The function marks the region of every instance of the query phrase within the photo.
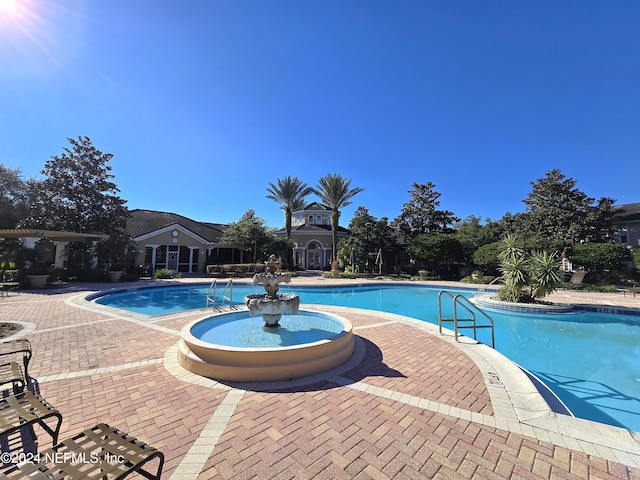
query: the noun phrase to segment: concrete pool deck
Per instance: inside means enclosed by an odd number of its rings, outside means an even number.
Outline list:
[[[221,383],[193,375],[177,365],[176,349],[182,326],[207,313],[203,310],[147,318],[84,302],[88,293],[114,288],[115,284],[70,284],[64,287],[20,292],[0,299],[0,322],[22,322],[26,328],[18,335],[31,340],[34,352],[29,372],[38,381],[42,396],[64,415],[60,439],[102,422],[115,426],[162,450],[166,458],[163,478],[515,478],[640,478],[640,433],[552,413],[525,375],[514,364],[489,347],[468,341],[456,343],[449,332],[439,336],[436,326],[397,315],[343,307],[305,306],[338,313],[350,320],[358,337],[355,354],[347,363],[331,371],[295,381],[254,384]],[[640,308],[640,297],[621,293],[602,294],[564,290],[554,294],[552,301]],[[304,276],[292,280],[293,285],[369,283]],[[39,435],[42,447],[47,447],[48,435]],[[208,281],[203,278],[192,278],[179,283]],[[136,284],[116,284],[126,289]]]

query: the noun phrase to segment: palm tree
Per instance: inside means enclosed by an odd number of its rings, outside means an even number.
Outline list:
[[[309,186],[296,177],[287,176],[283,179],[277,179],[277,185],[270,183],[267,189],[268,195],[265,197],[281,204],[281,209],[285,210],[285,224],[287,239],[290,239],[291,235],[292,211],[297,209],[303,206],[305,197],[314,192],[314,189]]]
[[[332,211],[330,219],[332,234],[332,261],[336,261],[337,249],[337,237],[340,213],[340,209],[351,204],[350,199],[365,189],[357,187],[350,190],[351,180],[345,178],[338,174],[328,174],[319,180],[319,184],[313,192],[319,197],[324,204],[331,208]]]

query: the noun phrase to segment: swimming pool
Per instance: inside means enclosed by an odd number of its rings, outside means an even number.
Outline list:
[[[640,432],[640,317],[635,316],[578,311],[564,314],[525,314],[486,309],[494,320],[496,350],[536,375],[552,389],[576,416]],[[321,304],[370,309],[400,314],[437,324],[437,297],[439,288],[421,286],[373,285],[350,287],[293,287],[281,285],[280,291],[298,294],[303,304]],[[149,315],[157,315],[204,307],[207,291],[207,285],[185,286],[141,289],[133,292],[117,293],[97,298],[97,303]],[[234,284],[233,294],[236,304],[241,304],[244,294],[260,292],[260,286]],[[488,331],[479,330],[477,339],[490,344]],[[476,291],[454,291],[472,297]]]

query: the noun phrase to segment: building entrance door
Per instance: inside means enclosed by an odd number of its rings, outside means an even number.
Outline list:
[[[322,253],[321,246],[316,242],[310,244],[307,248],[307,262],[306,268],[311,270],[320,269],[322,268]]]
[[[178,272],[178,252],[168,252],[167,264],[167,268],[174,271]]]

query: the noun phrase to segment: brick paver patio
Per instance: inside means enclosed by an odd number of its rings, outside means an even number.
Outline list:
[[[22,291],[0,299],[0,322],[25,322],[21,335],[31,340],[34,350],[30,373],[37,379],[42,395],[63,414],[62,439],[102,421],[114,425],[163,451],[166,458],[163,478],[254,478],[265,479],[324,478],[444,478],[557,478],[640,479],[640,434],[579,420],[575,424],[543,409],[536,393],[511,391],[517,370],[489,348],[468,342],[455,343],[450,334],[439,336],[433,326],[390,314],[333,307],[350,320],[358,337],[355,356],[341,368],[298,381],[266,384],[223,384],[183,371],[175,359],[181,326],[203,315],[203,311],[164,316],[148,321],[116,312],[96,311],[79,299],[87,293],[113,285],[84,284],[42,291]],[[611,294],[605,301],[575,292],[560,292],[556,296],[559,300],[638,306],[634,297]],[[39,435],[40,447],[49,447],[47,435]]]

